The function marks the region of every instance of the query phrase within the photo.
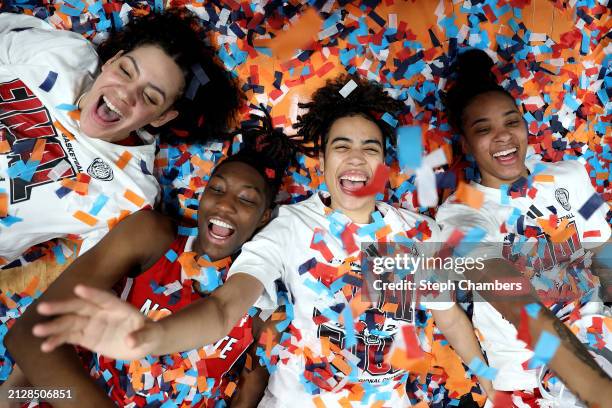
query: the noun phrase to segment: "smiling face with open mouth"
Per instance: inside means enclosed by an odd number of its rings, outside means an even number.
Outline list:
[[[333,123],[328,133],[324,153],[320,158],[320,164],[328,190],[331,196],[331,207],[341,211],[351,218],[355,223],[369,223],[371,213],[375,210],[375,196],[358,197],[353,193],[366,185],[373,177],[377,166],[383,162],[383,136],[381,131],[375,123],[361,115],[355,115],[339,118]]]
[[[143,45],[125,54],[121,51],[105,63],[91,88],[80,101],[79,105],[81,109],[80,128],[88,136],[112,142],[123,140],[132,132],[146,125],[161,126],[176,117],[179,113],[171,108],[184,87],[184,75],[176,62],[160,48],[153,45]]]
[[[236,160],[235,162],[221,163],[214,172],[200,200],[198,214],[198,236],[193,248],[201,255],[206,254],[213,262],[234,254],[254,233],[256,229],[266,224],[270,217],[270,210],[267,205],[266,194],[266,183],[262,175],[249,165]]]
[[[482,177],[481,184],[494,188],[498,188],[503,184],[511,184],[519,178],[528,174],[524,163],[527,149],[527,129],[521,113],[514,102],[509,96],[495,91],[481,94],[474,98],[464,110],[462,115],[463,131],[463,145],[465,152],[474,156]]]

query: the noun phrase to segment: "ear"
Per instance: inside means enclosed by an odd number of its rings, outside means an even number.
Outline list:
[[[179,113],[177,110],[173,109],[168,109],[167,111],[163,113],[156,119],[149,124],[154,127],[158,127],[162,126],[177,117]]]
[[[124,50],[121,50],[118,52],[112,57],[108,60],[102,65],[101,70],[104,71],[107,67],[113,63],[122,56],[125,52]]]
[[[322,173],[324,173],[324,161],[325,163],[324,156],[325,158],[324,153],[325,152],[321,151],[319,153],[319,167]]]
[[[270,208],[266,208],[263,213],[259,222],[257,228],[260,228],[264,226],[269,222],[271,217],[272,211]]]

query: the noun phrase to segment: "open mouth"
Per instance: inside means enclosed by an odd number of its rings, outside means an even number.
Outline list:
[[[358,171],[350,171],[343,174],[339,177],[339,183],[341,190],[348,194],[351,194],[356,191],[362,189],[366,185],[369,180],[369,178],[366,173]]]
[[[107,97],[103,95],[99,99],[96,110],[96,114],[101,121],[109,123],[113,123],[117,122],[123,118],[124,114],[115,106],[111,102]]]
[[[512,148],[497,152],[493,154],[494,159],[498,161],[501,164],[512,164],[517,160],[518,156],[518,150],[515,146],[514,148]]]
[[[218,218],[210,218],[208,225],[208,232],[213,239],[220,240],[225,240],[232,236],[235,231],[235,227],[228,223]]]

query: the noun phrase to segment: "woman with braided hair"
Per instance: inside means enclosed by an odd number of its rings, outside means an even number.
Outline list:
[[[133,308],[137,315],[122,322],[145,322],[145,315],[161,322],[193,309],[218,287],[223,287],[232,259],[246,241],[269,221],[272,207],[286,168],[294,159],[295,150],[283,133],[272,128],[270,116],[266,114],[264,125],[243,130],[244,147],[215,167],[199,202],[197,236],[183,236],[174,221],[153,211],[141,211],[129,217],[112,230],[101,242],[74,262],[50,287],[40,301],[62,300],[73,303],[85,284],[100,289],[114,288],[131,307],[116,300],[120,307],[110,311],[118,316],[127,307]],[[122,363],[95,354],[90,366],[90,375],[104,386],[99,388],[80,365],[74,348],[62,347],[51,353],[41,353],[41,341],[32,335],[32,327],[45,318],[33,306],[18,320],[6,336],[6,346],[32,385],[59,388],[72,387],[81,405],[97,407],[119,405],[145,406],[151,398],[183,402],[195,406],[213,407],[218,401],[232,397],[232,382],[238,382],[238,363],[253,341],[252,327],[258,321],[244,311],[213,344],[200,348],[205,343],[190,341],[189,359],[177,354],[163,358],[138,360],[150,352],[139,355],[146,347],[138,347],[120,359],[137,361]],[[268,378],[265,369],[243,375],[233,406],[248,406],[258,401]],[[200,316],[199,321],[167,332],[169,337],[192,339],[201,335],[200,325],[203,321]],[[192,378],[202,378],[190,385],[183,382],[187,376],[168,381],[165,372],[197,370]],[[114,334],[121,324],[111,327],[97,326],[119,341],[124,338]],[[54,370],[40,370],[40,365],[53,366]],[[56,328],[68,329],[65,321]],[[134,370],[135,366],[148,368],[139,372]],[[61,406],[61,401],[56,401],[53,406]],[[51,349],[43,345],[43,352]],[[149,379],[142,382],[143,375]]]

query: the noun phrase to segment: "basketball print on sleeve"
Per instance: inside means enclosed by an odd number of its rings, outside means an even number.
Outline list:
[[[9,82],[0,83],[0,143],[7,142],[10,149],[6,152],[0,152],[8,157],[8,174],[10,181],[10,203],[14,204],[29,200],[33,188],[62,179],[76,176],[75,167],[71,162],[60,140],[63,136],[58,133],[53,125],[51,117],[48,110],[27,86],[21,80],[17,79]]]

